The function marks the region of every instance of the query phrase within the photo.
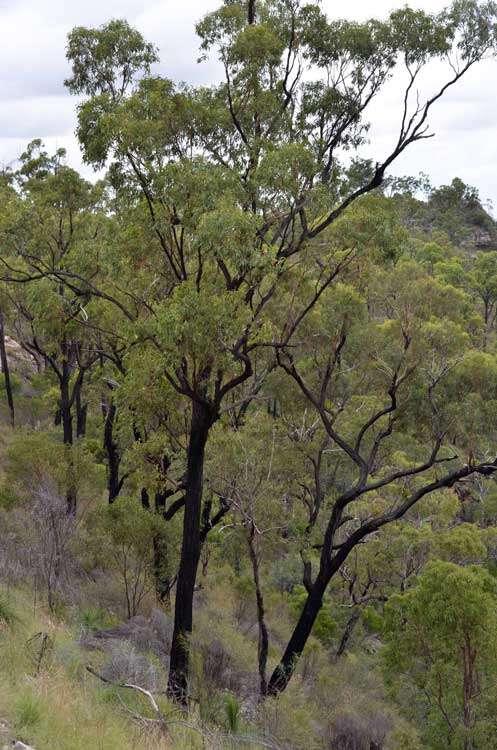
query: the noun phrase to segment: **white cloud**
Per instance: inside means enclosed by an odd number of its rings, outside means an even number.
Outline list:
[[[70,164],[81,167],[78,145],[73,135],[75,124],[75,102],[64,89],[63,81],[69,72],[65,51],[67,33],[76,25],[98,25],[112,18],[125,17],[160,48],[161,62],[159,68],[161,73],[176,80],[204,83],[215,79],[216,61],[197,65],[198,45],[193,26],[202,15],[218,5],[218,0],[156,0],[144,4],[139,0],[87,0],[83,2],[25,0],[0,0],[0,163],[9,163],[17,157],[31,138],[42,137],[49,147],[62,146],[67,147]],[[479,188],[482,196],[492,198],[497,205],[497,184],[494,171],[497,154],[497,103],[494,91],[497,62],[484,62],[471,72],[462,83],[448,93],[431,118],[432,130],[437,134],[434,139],[416,145],[402,157],[394,169],[399,173],[429,172],[434,182],[446,182],[456,175]],[[398,122],[399,81],[395,79],[372,109],[373,127],[370,134],[372,145],[365,150],[377,159],[385,154],[394,141]],[[403,0],[350,0],[344,5],[331,0],[322,0],[322,5],[330,14],[343,15],[360,20],[372,15],[383,16],[393,8],[403,4]],[[412,0],[413,6],[437,13],[445,4],[444,0]],[[434,71],[429,83],[434,83],[440,71]]]

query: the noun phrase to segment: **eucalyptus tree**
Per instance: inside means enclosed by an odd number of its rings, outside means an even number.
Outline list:
[[[477,566],[464,568],[449,562],[433,561],[428,565],[415,586],[403,594],[394,596],[387,606],[387,646],[384,658],[386,671],[393,686],[406,689],[411,708],[423,716],[423,735],[426,746],[437,750],[448,747],[463,750],[472,750],[479,747],[496,748],[495,729],[495,677],[497,664],[495,644],[489,636],[495,629],[496,592],[494,578]]]
[[[307,597],[286,649],[269,682],[267,691],[275,695],[286,687],[308,639],[329,586],[358,545],[385,526],[399,520],[426,496],[452,488],[470,475],[486,477],[497,471],[493,418],[497,394],[496,367],[492,356],[476,350],[481,341],[478,329],[471,331],[474,309],[469,295],[428,275],[421,265],[401,259],[390,268],[362,263],[332,289],[326,291],[301,326],[298,341],[293,339],[278,351],[279,364],[295,383],[304,405],[312,407],[330,441],[334,481],[313,528],[312,548],[319,550],[319,558],[310,559],[305,578]]]
[[[484,343],[486,346],[489,334],[495,325],[495,321],[497,301],[497,252],[492,251],[483,253],[476,258],[468,276],[468,283],[476,297],[480,300],[483,308],[483,314],[485,330],[484,331]]]
[[[0,260],[11,306],[15,312],[14,326],[23,345],[42,360],[57,382],[58,394],[55,422],[62,425],[62,438],[69,451],[75,439],[85,434],[87,406],[84,399],[84,380],[99,357],[79,322],[89,318],[84,306],[92,299],[75,298],[68,287],[52,275],[53,268],[61,270],[69,263],[73,269],[78,267],[74,261],[77,256],[85,271],[85,252],[89,244],[95,241],[98,231],[98,210],[99,188],[92,186],[64,163],[65,153],[62,148],[50,157],[38,139],[30,143],[20,159],[20,167],[12,176],[14,186],[0,218],[0,230],[3,251]],[[67,498],[68,512],[76,512],[76,497],[74,488],[69,487]]]
[[[4,286],[0,291],[0,367],[3,377],[5,392],[10,419],[11,426],[14,427],[15,423],[15,409],[12,382],[10,372],[10,365],[5,344],[7,311],[11,311],[11,305],[9,301],[8,289]],[[15,193],[13,185],[13,176],[11,171],[5,170],[0,173],[0,199],[5,207],[15,198]]]
[[[217,535],[218,544],[225,545],[230,537],[237,548],[246,549],[250,565],[258,628],[258,663],[260,695],[267,695],[267,666],[270,643],[270,634],[266,619],[269,614],[265,602],[265,573],[270,561],[284,556],[295,548],[299,538],[295,531],[305,517],[303,509],[293,510],[290,514],[284,504],[302,476],[302,462],[290,460],[295,457],[283,420],[276,419],[262,406],[252,409],[243,424],[234,431],[221,422],[213,432],[211,454],[207,463],[206,475],[208,491],[222,497],[230,509],[230,519]]]
[[[94,293],[113,302],[122,313],[131,335],[141,337],[144,349],[160,351],[162,375],[190,412],[186,466],[183,538],[177,588],[169,692],[186,702],[193,595],[200,552],[204,453],[212,427],[238,400],[250,401],[274,361],[274,351],[287,344],[326,290],[355,258],[351,248],[324,248],[316,241],[355,200],[380,186],[390,165],[411,145],[430,137],[428,118],[432,108],[450,87],[494,47],[495,4],[459,0],[438,15],[405,9],[393,12],[386,21],[329,21],[316,4],[302,5],[295,0],[225,1],[218,11],[208,14],[197,26],[203,54],[217,53],[225,79],[217,86],[194,88],[150,73],[157,51],[124,21],[113,21],[99,29],[74,28],[66,50],[74,72],[66,84],[73,93],[84,97],[78,111],[78,134],[86,160],[99,168],[107,163],[116,194],[127,194],[137,220],[148,232],[146,243],[133,247],[133,272],[123,270],[123,280],[111,273],[111,287],[96,274],[55,267],[50,273],[83,296]],[[340,159],[366,142],[368,108],[401,63],[407,80],[391,149],[377,158],[358,184],[349,180]],[[433,60],[447,61],[447,79],[423,100],[417,94],[418,80]],[[286,324],[275,340],[270,319],[285,315]],[[299,308],[296,295],[309,295]]]

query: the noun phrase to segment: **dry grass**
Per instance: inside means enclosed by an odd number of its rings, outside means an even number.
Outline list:
[[[39,750],[137,750],[170,750],[174,747],[169,740],[145,729],[126,715],[117,691],[100,685],[84,668],[84,658],[74,645],[73,635],[65,625],[55,622],[42,612],[29,616],[30,604],[28,597],[18,592],[10,596],[10,605],[21,617],[20,622],[10,627],[3,627],[0,632],[0,718],[8,720],[17,738],[33,744]],[[42,631],[47,633],[53,643],[53,649],[42,661],[38,675],[32,649],[27,643],[32,635]],[[134,710],[141,710],[146,708],[135,701]]]
[[[55,619],[39,606],[34,611],[31,592],[10,591],[7,598],[11,611],[19,617],[9,626],[5,624],[0,628],[0,719],[8,722],[14,737],[34,746],[38,750],[152,750],[232,750],[236,747],[258,750],[261,746],[247,736],[231,740],[221,726],[217,731],[195,706],[190,716],[184,716],[163,698],[160,699],[161,708],[168,721],[168,730],[159,732],[154,726],[132,719],[131,714],[152,718],[148,701],[135,692],[105,685],[85,670],[87,660],[98,663],[98,654],[89,655],[78,647],[76,641],[77,633],[68,625]],[[52,645],[38,666],[37,648],[40,638],[29,641],[36,633],[46,633]]]

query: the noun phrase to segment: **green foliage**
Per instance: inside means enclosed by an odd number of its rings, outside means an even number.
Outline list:
[[[141,35],[124,20],[113,20],[99,29],[89,30],[82,27],[75,28],[69,35],[67,53],[73,64],[73,76],[65,82],[71,92],[79,94],[83,93],[92,95],[103,89],[118,98],[132,82],[135,75],[143,69],[148,72],[152,63],[156,62],[157,55],[153,45],[146,43]]]
[[[494,641],[489,641],[489,635],[495,628],[497,593],[494,579],[480,568],[462,568],[452,563],[437,561],[429,564],[412,589],[403,594],[392,597],[386,607],[388,647],[385,652],[386,669],[394,683],[405,681],[418,691],[417,702],[420,710],[428,711],[427,737],[432,747],[441,749],[448,742],[461,750],[469,738],[475,738],[483,731],[489,717],[486,713],[495,699],[492,688],[497,667],[497,649]],[[485,686],[485,694],[476,685]],[[462,707],[459,701],[459,695],[463,696]]]
[[[15,394],[19,393],[21,386],[21,380],[16,374],[12,373],[10,375],[10,381],[12,393]],[[5,392],[5,377],[3,373],[0,373],[0,396],[2,395],[1,392]]]
[[[80,614],[80,620],[82,625],[89,630],[95,630],[103,628],[109,624],[109,613],[102,608],[90,608],[83,610]]]
[[[7,511],[11,510],[19,501],[19,497],[15,490],[10,483],[2,483],[0,486],[0,508]]]
[[[453,562],[463,565],[473,563],[481,563],[487,557],[487,552],[482,532],[472,524],[467,523],[461,524],[439,536],[440,554],[441,558]]]
[[[10,626],[14,626],[20,622],[19,618],[14,608],[11,604],[6,596],[2,594],[0,597],[0,624],[4,624]]]
[[[369,631],[381,634],[383,630],[384,626],[384,619],[380,613],[373,607],[369,605],[364,611],[362,615],[362,619],[365,626]]]
[[[38,699],[30,692],[27,691],[20,695],[16,702],[15,709],[15,718],[16,726],[20,729],[30,731],[40,722],[42,714],[42,708]]]
[[[229,731],[234,734],[238,733],[240,728],[240,705],[236,697],[230,694],[226,694],[224,701],[225,712]]]
[[[29,498],[33,488],[33,480],[40,482],[43,479],[52,481],[60,493],[64,493],[69,485],[74,485],[82,490],[98,487],[102,479],[102,471],[95,464],[83,441],[71,446],[63,445],[54,433],[29,429],[21,429],[15,433],[7,448],[6,474],[10,488],[9,493],[17,497]]]
[[[196,288],[194,282],[186,282],[176,288],[171,297],[163,302],[157,310],[157,336],[163,345],[168,365],[174,367],[178,366],[181,357],[186,357],[191,364],[194,375],[198,376],[206,367],[210,368],[215,364],[219,367],[226,366],[229,349],[235,345],[237,333],[248,321],[247,312],[242,302],[242,294],[235,292],[222,292],[213,284],[204,284],[200,293]]]

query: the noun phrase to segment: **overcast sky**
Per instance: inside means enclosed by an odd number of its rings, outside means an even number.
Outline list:
[[[193,25],[203,14],[219,5],[219,0],[118,0],[0,0],[0,164],[11,164],[32,138],[41,137],[50,149],[59,146],[67,147],[69,164],[81,168],[79,149],[73,134],[75,127],[75,101],[65,91],[63,81],[69,72],[65,56],[66,35],[74,25],[99,25],[113,18],[125,18],[160,48],[160,72],[174,79],[197,83],[207,83],[215,77],[215,65],[211,63],[196,64],[198,45]],[[490,198],[497,208],[497,99],[496,94],[497,62],[486,61],[474,69],[444,100],[429,121],[437,137],[414,146],[395,167],[395,172],[401,174],[429,173],[434,184],[448,183],[455,175],[479,189],[482,199]],[[374,105],[369,155],[379,160],[393,142],[398,124],[399,85],[390,85],[383,98]],[[363,19],[373,14],[381,16],[404,0],[350,0],[345,4],[330,0],[322,0],[322,5],[331,14],[345,10],[349,18]],[[442,0],[412,0],[412,6],[436,12],[445,4]],[[433,71],[436,78],[440,71]]]

